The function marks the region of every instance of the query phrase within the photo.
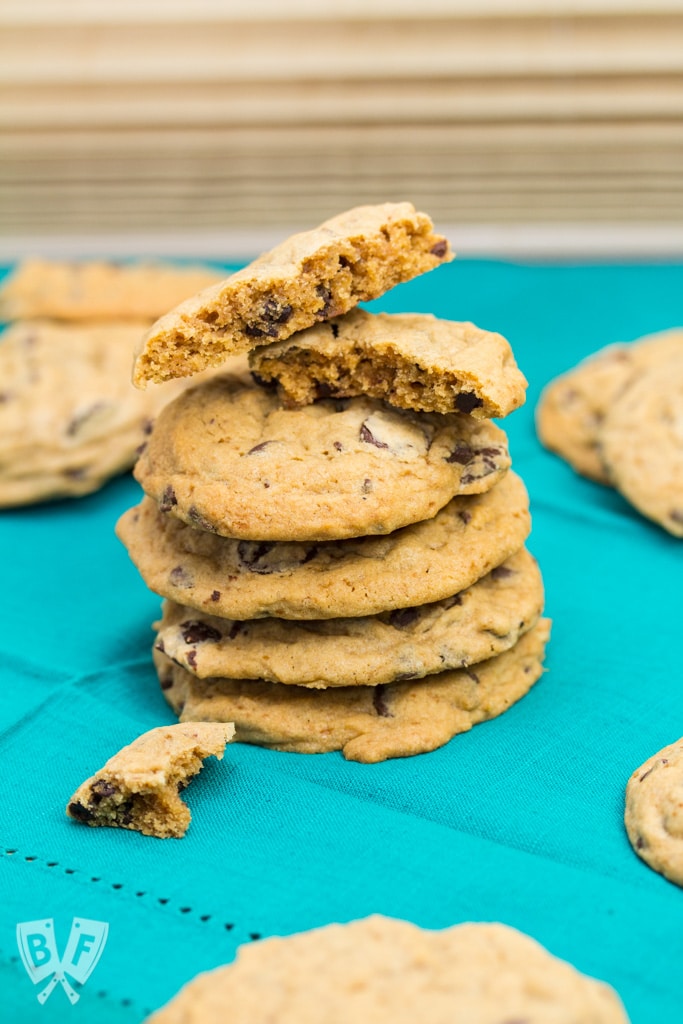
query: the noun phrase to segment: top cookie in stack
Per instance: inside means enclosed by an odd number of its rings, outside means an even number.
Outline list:
[[[136,361],[136,381],[160,380],[201,369],[250,348],[253,373],[222,374],[187,391],[160,414],[134,472],[148,496],[121,518],[117,531],[149,586],[167,598],[154,655],[165,696],[183,720],[235,721],[237,739],[287,750],[311,752],[341,749],[347,757],[369,762],[433,749],[473,724],[499,714],[527,691],[540,674],[548,623],[541,619],[543,588],[537,565],[522,548],[530,527],[526,491],[510,468],[507,438],[489,417],[505,415],[523,402],[526,383],[504,338],[468,324],[446,323],[427,315],[375,316],[351,307],[453,257],[447,241],[434,233],[430,219],[405,203],[355,209],[287,242],[237,274],[178,307],[149,330]]]

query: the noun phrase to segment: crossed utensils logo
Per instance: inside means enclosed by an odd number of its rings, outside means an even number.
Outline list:
[[[71,1004],[75,1004],[80,997],[71,984],[69,978],[84,986],[100,959],[108,936],[109,923],[74,916],[64,955],[60,958],[57,948],[53,918],[27,922],[17,923],[17,943],[23,964],[35,986],[49,978],[48,982],[36,995],[41,1006],[45,1003],[56,986],[60,983]]]

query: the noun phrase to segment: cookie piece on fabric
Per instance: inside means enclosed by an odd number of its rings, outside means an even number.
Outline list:
[[[376,298],[396,286],[453,259],[448,240],[434,232],[432,221],[408,202],[356,207],[327,221],[315,229],[292,236],[227,279],[180,304],[154,324],[143,339],[135,362],[134,381],[138,386],[196,373],[206,367],[218,365],[230,354],[248,351],[259,345],[286,338],[318,322],[348,312],[360,302]]]
[[[607,412],[600,431],[600,451],[611,481],[621,494],[645,516],[658,523],[674,536],[683,537],[683,334],[681,350],[677,356],[644,371],[628,385]]]
[[[15,320],[33,318],[76,321],[138,320],[142,322],[135,345],[150,323],[173,306],[206,287],[221,280],[223,275],[208,267],[189,267],[158,263],[142,263],[120,264],[102,261],[69,262],[29,259],[19,264],[0,286],[0,320]],[[132,348],[128,354],[128,378],[133,354]]]
[[[425,412],[451,413],[460,411],[478,418],[504,417],[524,403],[527,383],[516,364],[509,344],[501,335],[480,329],[471,323],[440,320],[428,314],[373,314],[357,309],[344,316],[317,325],[286,340],[253,351],[249,357],[251,367],[259,380],[277,382],[281,398],[290,406],[306,405],[321,397],[352,397],[363,395],[383,399],[393,406]]]
[[[546,447],[562,457],[580,474],[608,486],[611,482],[604,463],[599,442],[602,425],[606,415],[625,388],[645,370],[674,358],[683,351],[683,330],[675,329],[639,339],[629,344],[610,345],[584,360],[574,368],[551,381],[541,395],[536,411],[536,426],[539,438]]]
[[[291,620],[354,617],[420,605],[448,598],[471,585],[521,548],[531,529],[527,492],[521,479],[510,470],[495,488],[482,495],[455,498],[431,519],[404,528],[389,535],[319,543],[266,543],[230,540],[196,529],[162,513],[150,498],[123,513],[115,530],[150,590],[181,604],[229,619],[254,619],[269,615]]]
[[[95,491],[112,476],[131,468],[159,410],[184,389],[184,382],[172,382],[141,394],[130,382],[130,353],[144,326],[138,322],[71,324],[37,320],[16,322],[0,335],[0,506],[19,505],[61,496],[77,496]]]
[[[153,653],[163,694],[181,721],[233,721],[236,740],[282,751],[313,754],[341,750],[346,759],[370,763],[432,751],[477,724],[500,715],[527,693],[540,676],[551,621],[542,618],[513,648],[474,667],[376,687],[358,686],[317,690],[276,683],[228,678],[201,680],[174,663],[156,648]]]
[[[178,838],[184,836],[191,819],[190,810],[178,794],[201,769],[203,760],[211,755],[222,760],[225,745],[235,737],[232,723],[195,722],[155,728],[143,734],[108,760],[101,769],[78,788],[67,805],[66,812],[71,818],[91,826],[119,827],[162,838]]]
[[[338,686],[371,686],[419,677],[484,661],[512,647],[537,621],[543,609],[543,584],[537,562],[524,548],[469,588],[440,602],[383,613],[378,616],[298,622],[274,618],[244,621],[223,619],[166,601],[155,646],[177,664],[200,678],[233,676],[315,688]]]
[[[426,930],[408,922],[377,916],[344,924],[334,924],[286,937],[273,937],[239,948],[235,962],[196,976],[165,1006],[148,1018],[149,1024],[224,1024],[228,1014],[231,1024],[350,1024],[410,1024],[423,1020],[433,1024],[619,1024],[629,1024],[621,1000],[610,986],[578,972],[524,933],[499,923],[464,923],[438,931]]]
[[[654,870],[679,886],[683,886],[683,738],[662,749],[648,759],[631,775],[626,788],[625,825],[630,842],[638,856]]]
[[[241,377],[222,374],[186,391],[160,414],[133,473],[147,494],[156,499],[163,511],[191,525],[232,538],[263,541],[330,540],[390,532],[408,524],[430,518],[455,495],[479,493],[492,488],[510,466],[506,435],[495,424],[457,413],[448,417],[393,409],[374,399],[323,400],[296,410],[283,409],[276,395]]]

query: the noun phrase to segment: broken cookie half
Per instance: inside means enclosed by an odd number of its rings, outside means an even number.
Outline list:
[[[120,827],[161,838],[184,836],[191,819],[189,808],[178,795],[201,769],[203,760],[212,755],[221,760],[226,744],[232,740],[235,731],[232,723],[191,722],[156,728],[146,732],[116,754],[94,775],[83,783],[73,795],[66,808],[67,815],[90,826]]]
[[[142,339],[134,364],[133,382],[143,389],[147,384],[195,374],[208,367],[219,365],[229,356],[288,337],[317,323],[345,313],[361,302],[377,298],[395,286],[454,259],[448,240],[436,232],[430,218],[405,202],[356,207],[324,222],[318,228],[292,236],[236,273],[196,294],[160,318]]]
[[[429,314],[372,314],[360,308],[316,325],[289,338],[253,350],[248,358],[257,381],[276,384],[286,406],[306,405],[324,397],[347,398],[362,395],[382,399],[399,408],[447,414],[463,411],[478,419],[504,417],[524,403],[527,381],[517,366],[509,342],[499,334],[479,328],[472,323],[440,320]]]

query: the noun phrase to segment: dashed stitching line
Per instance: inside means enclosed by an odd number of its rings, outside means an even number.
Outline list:
[[[28,863],[37,863],[42,864],[51,869],[62,866],[58,861],[45,861],[35,855],[24,855],[23,860]],[[196,918],[202,923],[206,923],[212,920],[212,914],[198,914],[189,906],[179,906],[178,910],[182,915],[196,914]],[[6,857],[18,855],[21,857],[20,851],[16,848],[6,848],[0,853]],[[167,907],[171,902],[169,897],[157,897],[156,901],[160,906]],[[121,882],[108,883],[115,892],[126,888]],[[223,922],[223,929],[229,932],[235,928],[234,922]],[[95,884],[100,883],[104,880],[98,876],[91,876],[89,882]],[[139,899],[149,895],[146,891],[137,891],[133,894]],[[72,875],[77,873],[76,869],[70,868],[62,868],[65,874]],[[256,940],[260,938],[260,933],[249,933],[249,939]],[[85,873],[77,872],[86,878]]]

